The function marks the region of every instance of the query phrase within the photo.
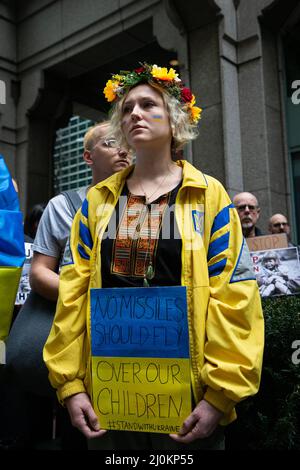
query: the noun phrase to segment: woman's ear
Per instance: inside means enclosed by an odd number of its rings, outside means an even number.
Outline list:
[[[84,150],[83,157],[84,160],[88,166],[91,166],[93,164],[93,160],[91,151],[87,150]]]

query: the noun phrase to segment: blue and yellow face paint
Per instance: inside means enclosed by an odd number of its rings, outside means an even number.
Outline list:
[[[152,119],[156,121],[158,121],[162,120],[163,116],[158,114],[154,114],[156,115],[152,115]]]

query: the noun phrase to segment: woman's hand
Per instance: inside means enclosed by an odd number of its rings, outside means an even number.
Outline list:
[[[106,433],[106,430],[101,430],[97,416],[93,408],[88,394],[84,393],[79,393],[69,397],[65,399],[65,403],[69,413],[71,421],[73,426],[77,428],[89,439],[99,437]]]
[[[216,428],[219,422],[223,415],[223,413],[210,404],[206,400],[201,400],[183,424],[178,434],[170,434],[170,437],[179,443],[191,443],[197,439],[201,439],[209,437],[213,432]]]

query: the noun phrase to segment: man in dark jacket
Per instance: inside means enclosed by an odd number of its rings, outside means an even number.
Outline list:
[[[250,238],[262,235],[264,234],[261,231],[256,225],[260,215],[260,209],[257,198],[251,193],[247,192],[243,192],[235,195],[233,199],[233,203],[237,209],[241,222],[243,234],[245,238]]]

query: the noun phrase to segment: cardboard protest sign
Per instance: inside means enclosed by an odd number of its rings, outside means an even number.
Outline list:
[[[248,238],[245,238],[250,251],[260,251],[277,249],[282,248],[288,248],[288,239],[286,233],[277,233],[279,234],[266,235]]]
[[[191,413],[191,388],[186,296],[186,287],[168,287],[91,289],[91,325],[93,404],[102,428],[107,429],[165,433],[178,432],[184,420]]]

